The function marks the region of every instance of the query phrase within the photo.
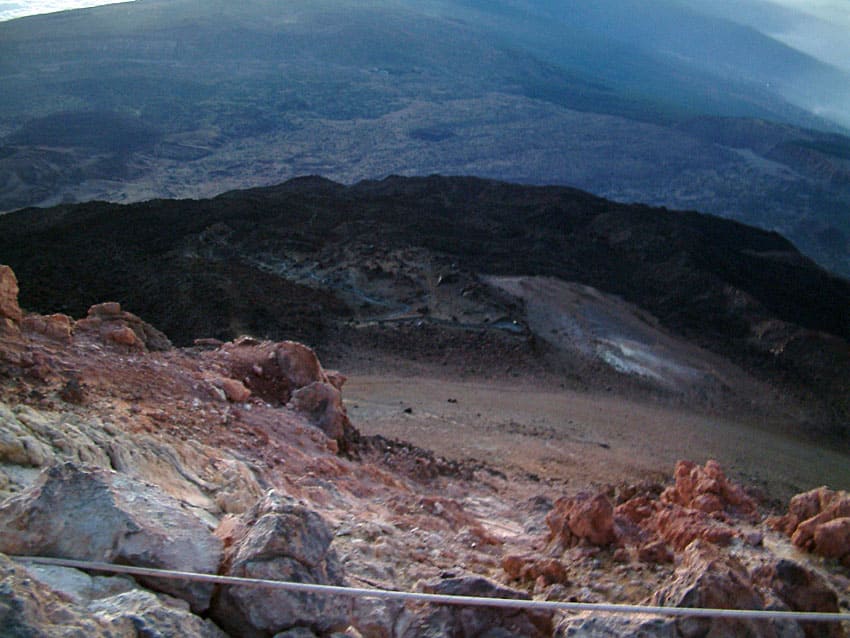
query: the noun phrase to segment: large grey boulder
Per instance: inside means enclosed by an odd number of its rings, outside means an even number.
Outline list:
[[[228,638],[215,624],[192,614],[184,601],[141,589],[130,579],[119,577],[93,577],[75,569],[16,564],[0,553],[0,638],[46,637],[79,638],[123,638],[189,636],[201,638]]]
[[[138,566],[216,574],[222,555],[222,543],[201,520],[188,511],[183,503],[161,492],[157,487],[112,471],[67,463],[47,468],[32,487],[0,504],[0,553],[47,556],[119,563]],[[213,588],[211,584],[139,577],[140,581],[153,588],[186,600],[196,612],[202,612],[208,608]]]
[[[333,534],[321,516],[293,499],[271,490],[256,506],[231,525],[223,524],[218,533],[227,538],[228,551],[225,560],[225,574],[231,576],[332,585],[344,585],[342,567],[331,545]],[[261,638],[295,628],[305,628],[322,635],[345,629],[349,623],[351,604],[350,598],[261,588],[223,586],[213,603],[210,614],[225,630],[246,638]]]
[[[681,634],[677,631],[675,619],[651,615],[629,616],[599,614],[601,615],[567,616],[559,623],[554,635],[558,638],[623,638],[627,637],[648,638],[680,638]]]
[[[166,637],[189,636],[193,638],[228,638],[226,634],[211,621],[192,614],[184,601],[156,595],[140,588],[113,596],[93,601],[88,608],[93,615],[111,628],[122,628],[129,623],[135,632],[134,636]]]
[[[458,638],[547,638],[552,635],[552,612],[484,607],[474,607],[447,605],[427,605],[416,611],[405,611],[397,621],[394,634],[403,638],[450,636]],[[531,600],[527,593],[506,587],[481,576],[465,576],[455,578],[437,579],[420,583],[419,587],[423,592],[443,595],[466,596]]]

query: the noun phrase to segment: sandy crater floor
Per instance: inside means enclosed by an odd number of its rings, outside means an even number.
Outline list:
[[[352,374],[345,388],[345,402],[352,421],[364,434],[379,434],[408,441],[452,459],[475,458],[509,472],[538,475],[542,480],[564,483],[570,490],[649,478],[666,479],[677,459],[686,458],[702,463],[709,458],[718,459],[731,475],[766,491],[768,496],[785,502],[793,494],[825,483],[836,489],[850,489],[850,454],[778,432],[783,424],[751,417],[744,420],[704,415],[676,408],[608,395],[541,388],[520,382],[448,380],[425,376],[401,377],[396,375]]]

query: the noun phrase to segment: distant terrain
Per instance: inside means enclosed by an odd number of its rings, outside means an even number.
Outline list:
[[[850,143],[843,118],[850,100],[850,76],[746,27],[669,2],[656,2],[651,14],[628,2],[593,3],[436,1],[320,2],[141,0],[129,3],[0,23],[0,211],[98,199],[130,203],[157,197],[208,197],[236,188],[270,185],[303,174],[318,174],[346,184],[389,175],[468,174],[532,184],[569,184],[615,200],[715,213],[783,233],[803,252],[831,270],[850,276]]]
[[[836,437],[846,444],[850,369],[850,282],[826,273],[779,235],[713,216],[611,202],[571,188],[526,186],[471,178],[390,178],[348,186],[320,178],[300,178],[275,187],[231,192],[209,200],[163,200],[127,205],[93,203],[25,210],[0,217],[0,258],[21,276],[20,305],[29,310],[82,316],[95,299],[110,299],[158,325],[178,344],[187,345],[200,336],[227,339],[246,333],[260,338],[301,340],[367,373],[370,360],[440,366],[447,377],[540,378],[542,383],[645,397],[698,409],[772,415],[799,434]]]

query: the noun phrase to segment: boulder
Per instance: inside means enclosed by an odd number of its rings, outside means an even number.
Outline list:
[[[226,634],[210,620],[192,614],[185,602],[165,596],[156,596],[152,592],[138,589],[110,597],[96,600],[89,604],[88,609],[93,616],[111,628],[121,628],[128,625],[134,632],[130,636],[160,636],[164,637],[189,636],[196,638],[228,638]]]
[[[66,343],[70,343],[73,327],[73,321],[69,316],[62,314],[54,314],[45,316],[34,314],[24,316],[21,326],[25,332],[36,333],[46,337],[49,339]]]
[[[614,524],[613,507],[609,499],[603,494],[592,495],[588,493],[581,493],[572,497],[561,497],[555,503],[553,509],[546,517],[546,523],[550,530],[547,539],[547,544],[567,548],[575,545],[583,540],[593,545],[602,546],[611,544],[617,539]]]
[[[294,391],[287,406],[305,415],[311,424],[319,428],[330,438],[339,442],[343,441],[347,428],[351,427],[339,390],[329,383],[315,382]]]
[[[667,617],[647,615],[633,616],[599,615],[588,615],[574,616],[570,615],[564,618],[558,625],[553,635],[557,638],[621,638],[635,636],[642,638],[682,638],[677,630],[675,620]]]
[[[850,558],[850,517],[842,517],[833,519],[816,527],[813,536],[814,545],[813,550],[816,554],[828,558],[842,559],[846,564]]]
[[[743,565],[733,557],[722,553],[712,545],[698,540],[689,545],[682,555],[682,563],[673,582],[656,592],[651,603],[655,605],[681,607],[760,610],[766,608],[766,601],[757,584]],[[702,618],[685,616],[675,619],[677,631],[684,638],[703,636],[748,636],[754,638],[789,638],[796,635],[802,638],[802,629],[796,622],[721,618]]]
[[[724,513],[742,517],[754,518],[757,514],[757,505],[753,499],[748,496],[740,486],[728,480],[718,462],[713,460],[708,460],[703,468],[692,462],[679,460],[674,469],[675,484],[661,493],[661,502],[669,504],[674,504],[708,513]]]
[[[451,636],[459,638],[476,638],[486,636],[540,638],[552,636],[553,613],[516,609],[505,609],[486,607],[470,607],[450,605],[430,605],[417,609],[407,609],[398,620],[395,634],[401,638],[417,638],[421,636]],[[438,579],[419,583],[418,589],[424,592],[443,595],[485,597],[530,600],[529,595],[523,591],[511,589],[479,576],[466,576],[454,578]]]
[[[510,579],[522,582],[539,582],[545,586],[553,584],[565,584],[569,583],[567,567],[558,559],[541,557],[535,554],[527,554],[525,555],[508,555],[502,561],[502,568]]]
[[[123,311],[119,303],[115,302],[106,302],[89,307],[86,318],[77,321],[74,325],[74,332],[81,335],[92,335],[108,345],[118,345],[132,350],[149,351],[166,351],[173,347],[166,335],[130,312]]]
[[[769,519],[768,522],[772,527],[789,535],[794,545],[802,549],[813,552],[823,557],[842,561],[845,565],[850,566],[850,496],[847,492],[830,490],[825,487],[821,487],[814,490],[794,496],[789,503],[789,512],[785,516]]]
[[[781,559],[756,571],[753,579],[763,587],[771,590],[788,609],[795,611],[836,613],[840,611],[837,594],[817,572],[794,561],[786,559]],[[845,638],[846,634],[839,623],[805,623],[799,623],[807,638]]]
[[[737,529],[720,521],[701,510],[687,508],[676,505],[669,505],[660,509],[655,518],[652,522],[659,537],[677,551],[682,551],[696,539],[722,546],[728,545],[738,534]]]
[[[139,634],[127,632],[123,633],[110,628],[107,623],[91,614],[84,608],[76,605],[65,596],[57,593],[31,576],[25,568],[0,553],[0,635],[9,637],[42,636],[84,636],[88,638],[133,638]]]
[[[19,289],[17,279],[12,269],[6,265],[0,265],[0,321],[9,320],[7,321],[16,324],[21,322],[23,314],[18,303],[18,297]]]
[[[222,364],[229,377],[239,380],[257,396],[274,405],[285,405],[290,399],[294,391],[316,382],[327,383],[328,380],[313,350],[302,344],[293,341],[275,342],[260,342],[254,339],[243,337],[233,342],[224,344],[210,355]]]
[[[197,517],[187,511],[183,503],[161,492],[157,487],[108,470],[66,463],[45,469],[39,480],[30,488],[0,505],[0,526],[5,532],[0,538],[0,551],[10,554],[51,556],[85,560],[113,562],[138,566],[207,573],[217,573],[222,553],[222,544]],[[140,581],[156,589],[186,600],[195,611],[205,611],[209,605],[213,587],[209,584],[140,577]]]
[[[246,401],[251,395],[251,391],[242,383],[234,379],[229,379],[225,378],[220,380],[220,383],[216,385],[222,390],[229,401],[239,403]]]
[[[217,533],[225,539],[228,548],[225,561],[225,574],[232,576],[333,585],[343,585],[343,571],[335,552],[330,546],[334,535],[321,516],[293,499],[274,491],[269,491],[253,508],[238,518],[222,524]],[[244,587],[222,587],[209,613],[226,631],[248,638],[259,638],[300,627],[322,634],[344,629],[349,623],[351,600],[343,597]]]
[[[214,624],[191,613],[185,601],[139,589],[130,578],[93,576],[74,569],[17,564],[0,554],[0,636],[82,636],[94,638],[137,638],[141,636],[196,636],[200,638],[226,638],[225,634]]]

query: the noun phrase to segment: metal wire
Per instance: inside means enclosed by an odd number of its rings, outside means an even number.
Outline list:
[[[816,622],[833,622],[850,621],[850,614],[840,613],[760,610],[689,608],[637,605],[530,600],[407,592],[258,579],[139,567],[107,563],[57,558],[22,556],[9,556],[15,560],[34,564],[67,567],[95,571],[227,585],[255,587],[317,594],[356,597],[367,597],[436,604],[553,611],[589,612],[628,615],[646,614],[676,617],[694,617],[766,620],[786,620]]]

